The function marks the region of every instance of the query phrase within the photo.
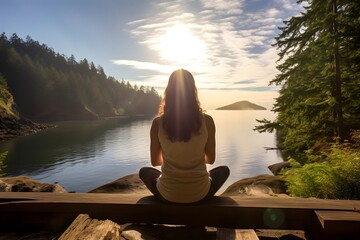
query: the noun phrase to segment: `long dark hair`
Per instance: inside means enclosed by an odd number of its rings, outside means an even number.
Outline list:
[[[202,123],[202,116],[203,110],[200,106],[197,93],[197,87],[196,89],[194,78],[190,72],[180,68],[172,73],[169,78],[168,84],[165,90],[165,94],[159,108],[159,114],[162,118],[163,126],[168,136],[171,141],[182,141],[186,142],[190,139],[192,134],[198,133]]]

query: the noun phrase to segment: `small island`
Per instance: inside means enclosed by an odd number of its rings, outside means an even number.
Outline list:
[[[216,110],[267,110],[266,108],[255,104],[248,101],[239,101],[232,104],[217,108]]]

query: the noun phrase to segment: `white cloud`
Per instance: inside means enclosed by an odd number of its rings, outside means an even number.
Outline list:
[[[271,8],[266,11],[266,15],[269,17],[275,17],[279,15],[280,11],[278,9],[274,8]]]
[[[296,5],[286,0],[268,0],[273,2],[273,7],[265,9],[245,10],[245,4],[249,4],[248,0],[199,0],[200,5],[196,11],[188,7],[192,1],[180,0],[163,2],[157,6],[159,14],[143,19],[129,23],[130,31],[138,42],[154,52],[154,63],[141,61],[127,60],[115,60],[114,63],[134,68],[154,71],[154,75],[150,75],[146,81],[152,81],[157,86],[164,86],[164,81],[166,74],[179,67],[185,68],[193,72],[197,80],[198,87],[204,89],[225,89],[240,88],[235,83],[243,81],[242,87],[244,91],[258,89],[264,90],[268,83],[277,74],[276,65],[277,56],[276,49],[271,44],[278,31],[277,27],[284,18],[288,18],[286,11],[294,12],[298,9]],[[184,25],[202,45],[203,56],[193,60],[189,58],[186,63],[178,65],[174,62],[168,61],[161,55],[163,37],[171,27],[180,23]],[[193,50],[189,49],[188,54],[192,54]],[[274,91],[269,87],[270,92]],[[186,53],[186,48],[182,49]]]
[[[298,7],[298,3],[297,5],[296,1],[288,0],[275,0],[275,2],[279,3],[284,9],[289,10],[297,10],[299,9]]]
[[[217,10],[226,10],[228,11],[234,9],[240,9],[243,3],[243,1],[241,0],[204,0],[200,1],[202,2],[205,8],[209,8]]]
[[[256,34],[263,35],[270,35],[274,33],[272,30],[259,30],[261,31],[256,31]]]
[[[171,73],[171,70],[172,72],[174,68],[171,66],[163,65],[151,62],[144,62],[133,60],[112,60],[113,63],[117,65],[123,65],[132,67],[136,69],[147,70],[149,70],[162,73]]]
[[[146,21],[145,19],[141,19],[133,21],[126,23],[129,25],[134,25],[139,24]]]

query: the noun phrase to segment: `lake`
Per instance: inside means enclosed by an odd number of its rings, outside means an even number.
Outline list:
[[[118,119],[98,121],[72,122],[59,123],[58,127],[49,129],[32,135],[21,137],[8,141],[0,142],[0,153],[8,150],[8,155],[4,162],[6,167],[1,170],[5,177],[25,175],[37,180],[48,183],[58,182],[68,191],[85,192],[129,174],[136,173],[141,167],[150,165],[149,152],[149,132],[152,119],[147,117],[140,119]],[[212,165],[208,165],[208,169],[221,165],[228,165],[231,171],[230,176],[221,191],[231,184],[240,179],[260,174],[272,174],[266,167],[274,163],[282,161],[280,152],[272,150],[266,150],[265,147],[276,147],[276,139],[275,134],[257,132],[252,130],[257,123],[255,119],[261,119],[265,118],[272,120],[275,116],[273,112],[267,110],[261,111],[240,111],[210,110],[206,112],[213,117],[216,125],[216,162]]]

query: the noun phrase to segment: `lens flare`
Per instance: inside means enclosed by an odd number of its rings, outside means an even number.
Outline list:
[[[272,228],[278,228],[282,226],[284,222],[285,218],[285,215],[283,211],[279,209],[274,209],[268,208],[270,209],[266,209],[264,213],[263,219],[265,226]]]

